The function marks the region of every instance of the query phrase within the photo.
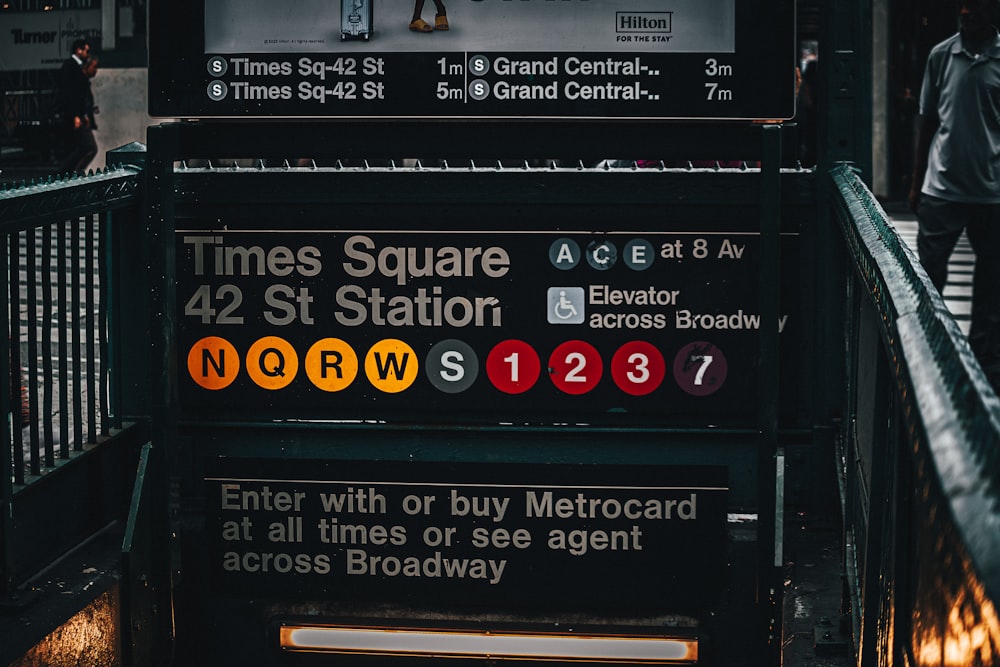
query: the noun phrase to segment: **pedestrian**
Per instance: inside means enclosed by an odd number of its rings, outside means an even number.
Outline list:
[[[89,123],[88,110],[88,95],[91,100],[89,79],[82,68],[90,55],[91,44],[85,39],[79,38],[72,43],[70,56],[61,66],[55,104],[56,116],[59,120],[60,130],[66,141],[68,152],[65,162],[68,169],[75,172],[85,170],[97,153],[96,141]]]
[[[994,26],[1000,0],[959,0],[959,32],[934,47],[929,54],[920,95],[920,119],[909,205],[918,217],[918,256],[937,291],[943,291],[946,282],[949,256],[964,229],[976,256],[969,344],[994,388],[1000,393],[1000,205],[1000,36]]]

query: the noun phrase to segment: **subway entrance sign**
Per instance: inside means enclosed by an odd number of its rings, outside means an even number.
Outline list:
[[[604,119],[692,119],[743,120],[788,119],[794,115],[795,76],[794,7],[793,0],[675,0],[668,4],[655,0],[634,0],[626,6],[612,0],[471,0],[447,3],[448,30],[411,30],[413,3],[402,0],[339,2],[301,0],[292,6],[261,0],[198,0],[182,3],[152,1],[150,5],[149,109],[154,116],[190,118],[229,118],[560,119],[565,121]],[[435,23],[430,6],[427,22]]]
[[[621,215],[617,206],[583,208],[553,225],[551,208],[491,203],[436,208],[428,213],[438,224],[433,230],[403,211],[367,211],[331,203],[299,208],[293,227],[256,207],[231,206],[224,215],[185,218],[175,232],[182,407],[192,416],[224,420],[265,413],[272,419],[426,421],[462,424],[559,423],[630,427],[752,426],[755,422],[760,359],[759,331],[769,325],[779,330],[788,369],[802,369],[801,347],[789,344],[803,333],[799,304],[789,295],[775,322],[762,322],[758,293],[760,235],[757,220],[743,216],[740,206],[716,206],[709,220],[694,207],[652,202],[643,213],[658,224],[609,230],[605,217]],[[792,257],[797,253],[798,232],[790,227],[782,237],[783,252]]]
[[[344,642],[379,628],[437,647],[440,636],[556,635],[569,626],[586,636],[679,642],[686,656],[738,656],[759,643],[761,559],[756,518],[767,490],[760,474],[759,386],[776,361],[762,357],[761,337],[769,330],[778,337],[782,391],[777,409],[783,429],[803,432],[811,422],[807,384],[814,370],[806,294],[812,278],[800,247],[809,230],[809,173],[793,174],[782,191],[779,236],[782,272],[795,277],[780,285],[780,307],[772,319],[764,316],[759,284],[765,243],[759,218],[760,171],[326,168],[177,170],[169,253],[172,260],[176,433],[180,501],[176,529],[181,578],[176,593],[178,635],[216,665],[267,659],[272,664],[307,664],[309,651],[329,650],[308,642]]]

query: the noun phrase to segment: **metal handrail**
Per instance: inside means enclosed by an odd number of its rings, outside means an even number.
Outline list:
[[[840,165],[831,172],[834,186],[833,206],[853,264],[856,300],[872,314],[863,325],[878,331],[887,384],[886,395],[867,393],[883,403],[889,426],[872,429],[879,437],[859,442],[859,429],[844,429],[843,472],[847,487],[861,488],[870,505],[852,514],[850,493],[845,500],[847,551],[859,555],[847,563],[860,664],[867,664],[876,637],[891,636],[897,644],[885,650],[906,652],[919,665],[927,654],[957,656],[970,665],[974,655],[1000,643],[1000,627],[996,611],[1000,590],[1000,404],[961,331],[911,250],[899,239],[883,209],[850,165]],[[849,344],[857,350],[863,346],[856,336]],[[855,470],[867,470],[871,477],[863,480]]]

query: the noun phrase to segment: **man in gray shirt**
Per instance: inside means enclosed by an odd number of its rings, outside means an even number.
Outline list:
[[[969,343],[994,388],[1000,393],[1000,215],[1000,36],[993,24],[1000,0],[960,0],[959,33],[935,46],[929,55],[920,96],[920,128],[909,204],[918,217],[918,255],[937,290],[945,289],[949,257],[962,231],[966,232],[977,258],[973,279],[972,313]]]

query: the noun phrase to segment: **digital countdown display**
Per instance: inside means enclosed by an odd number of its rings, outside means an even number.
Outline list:
[[[149,112],[154,117],[193,118],[580,119],[659,119],[784,120],[794,116],[795,25],[793,0],[441,0],[437,3],[405,0],[288,0],[197,0],[183,3],[150,1]]]

